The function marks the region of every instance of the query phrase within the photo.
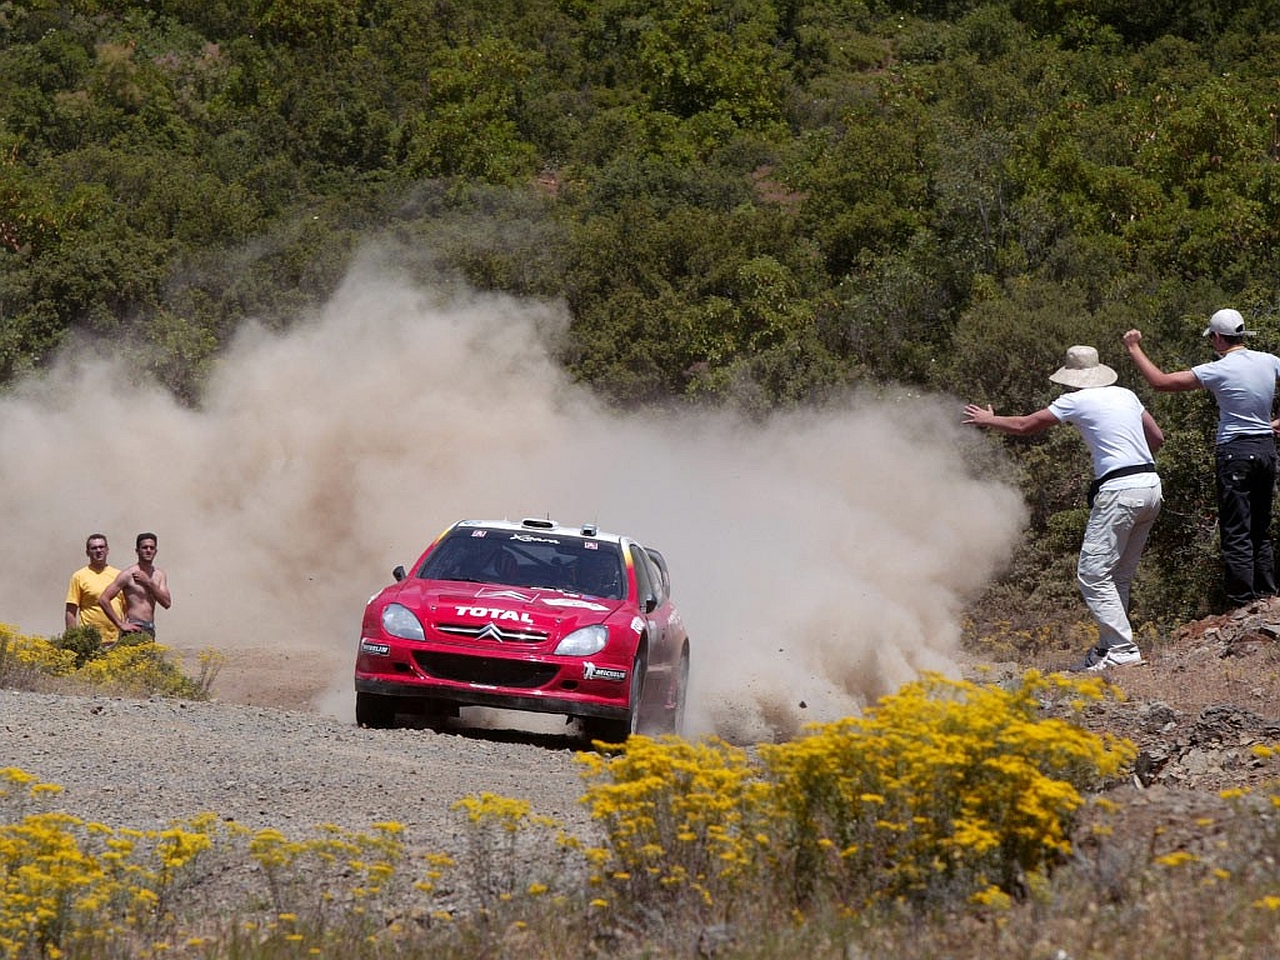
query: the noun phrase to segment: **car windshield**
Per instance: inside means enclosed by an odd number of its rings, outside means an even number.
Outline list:
[[[624,599],[626,590],[619,547],[615,543],[591,539],[530,532],[465,527],[452,530],[430,554],[416,575],[421,579],[467,581],[522,587],[549,588],[607,599]]]

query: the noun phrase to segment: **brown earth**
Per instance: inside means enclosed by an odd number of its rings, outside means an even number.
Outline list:
[[[1251,752],[1256,744],[1280,745],[1280,602],[1279,598],[1181,626],[1153,642],[1144,641],[1144,664],[1110,669],[1103,675],[1119,691],[1116,699],[1089,707],[1083,720],[1090,729],[1131,739],[1140,751],[1131,785],[1138,789],[1162,788],[1217,793],[1227,788],[1251,788],[1280,776],[1280,769]],[[343,717],[351,713],[347,658],[337,654],[323,655],[259,648],[229,652],[212,688],[215,700],[291,710],[316,709]],[[970,664],[966,671],[975,677],[1008,678],[1034,666],[1047,671],[1065,664],[1039,663]]]
[[[1235,787],[1251,788],[1278,777],[1280,769],[1251,751],[1254,746],[1280,743],[1280,600],[1272,600],[1182,626],[1144,652],[1144,665],[1111,669],[1106,676],[1123,693],[1124,700],[1092,709],[1085,719],[1092,729],[1109,731],[1132,740],[1140,750],[1134,777],[1136,785],[1217,791]]]
[[[212,698],[226,702],[288,710],[319,710],[353,718],[351,672],[354,662],[354,651],[338,652],[317,648],[300,651],[265,644],[257,647],[241,646],[219,650],[220,664],[211,687]],[[178,647],[173,648],[183,662],[185,674],[195,675],[201,649]]]
[[[1278,598],[1181,626],[1144,646],[1142,665],[1112,668],[1103,675],[1117,690],[1117,698],[1087,707],[1083,720],[1088,729],[1130,739],[1139,750],[1133,770],[1124,780],[1111,785],[1104,794],[1116,803],[1106,841],[1118,857],[1120,848],[1149,856],[1181,850],[1196,853],[1213,848],[1224,825],[1231,821],[1230,805],[1222,791],[1272,789],[1280,778],[1280,760],[1257,755],[1257,746],[1280,747],[1280,602]],[[1020,670],[1016,665],[1001,665],[1004,670]]]

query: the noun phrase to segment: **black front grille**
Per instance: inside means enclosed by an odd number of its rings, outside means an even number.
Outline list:
[[[420,651],[414,654],[416,662],[428,675],[456,682],[484,684],[503,687],[536,688],[543,686],[552,680],[559,669],[553,665],[489,657],[436,653]]]

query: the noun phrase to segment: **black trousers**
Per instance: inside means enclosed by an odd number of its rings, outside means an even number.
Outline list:
[[[1240,606],[1260,597],[1275,595],[1277,591],[1272,542],[1270,536],[1271,513],[1277,474],[1277,451],[1274,437],[1270,434],[1237,438],[1218,445],[1215,451],[1215,471],[1218,501],[1220,544],[1225,576],[1225,588],[1228,601],[1232,606]]]

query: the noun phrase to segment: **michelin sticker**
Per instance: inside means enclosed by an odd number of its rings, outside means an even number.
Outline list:
[[[361,639],[361,651],[370,655],[387,656],[390,652],[390,646],[387,644],[379,643],[365,639]]]
[[[593,663],[588,661],[583,664],[583,680],[590,680],[597,679],[618,682],[624,682],[627,677],[627,671],[614,668],[598,667]]]

